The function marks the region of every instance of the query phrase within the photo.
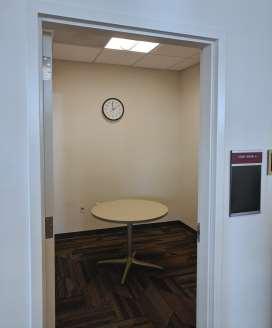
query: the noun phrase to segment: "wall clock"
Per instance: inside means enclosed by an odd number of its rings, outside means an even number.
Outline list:
[[[122,102],[119,99],[115,98],[109,98],[105,100],[102,106],[102,112],[106,119],[107,118],[108,120],[115,121],[121,119],[124,113],[124,106]]]

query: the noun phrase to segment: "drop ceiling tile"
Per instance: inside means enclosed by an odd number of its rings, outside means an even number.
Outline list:
[[[93,33],[89,32],[89,33],[76,32],[62,39],[68,41],[63,41],[63,43],[79,45],[80,46],[92,47],[99,48],[104,48],[110,38],[109,36],[105,35],[101,35],[97,33]],[[55,40],[55,36],[54,34],[54,38]]]
[[[185,58],[200,54],[200,49],[196,48],[187,47],[175,45],[171,45],[161,44],[151,52],[153,53],[151,54],[156,54],[160,55],[176,57]]]
[[[143,53],[128,51],[124,51],[109,49],[104,49],[101,53],[96,59],[95,62],[98,63],[114,64],[121,65],[132,65],[138,60],[144,56],[144,54]]]
[[[61,43],[54,43],[53,52],[53,58],[58,59],[75,61],[84,62],[92,62],[100,52],[102,48],[87,47],[83,46],[73,45]]]
[[[98,48],[103,48],[109,39],[110,35],[108,31],[104,31],[83,27],[78,26],[74,26],[49,22],[45,24],[48,25],[48,29],[54,30],[54,42],[59,43],[72,44],[82,46],[86,46]]]
[[[145,56],[140,60],[141,61],[136,62],[134,66],[139,67],[149,68],[158,69],[168,69],[179,62],[181,58],[177,57],[171,57],[158,55],[150,54]]]
[[[182,70],[197,64],[200,63],[200,58],[197,54],[197,56],[193,56],[185,59],[181,61],[175,65],[171,67],[171,70]]]

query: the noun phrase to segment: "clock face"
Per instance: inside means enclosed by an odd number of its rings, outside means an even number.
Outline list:
[[[122,103],[119,99],[115,98],[109,98],[103,103],[102,107],[102,111],[104,116],[108,119],[114,121],[121,119],[124,113],[124,107]]]

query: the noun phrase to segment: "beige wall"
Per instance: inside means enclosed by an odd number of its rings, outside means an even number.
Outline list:
[[[169,206],[169,214],[166,219],[181,219],[192,226],[196,225],[196,198],[197,182],[196,169],[199,99],[199,66],[194,67],[183,72],[166,71],[126,67],[124,66],[80,63],[65,61],[55,61],[54,66],[54,160],[55,182],[55,232],[58,233],[108,227],[113,225],[91,217],[90,210],[96,202],[127,197],[139,197],[160,200]],[[121,120],[113,123],[105,120],[101,112],[101,105],[107,97],[116,97],[121,99],[125,107],[125,114]],[[84,214],[80,212],[80,206],[85,208]]]
[[[180,105],[179,109],[181,113],[180,126],[182,137],[179,141],[179,148],[182,153],[180,165],[180,171],[183,172],[179,189],[181,202],[180,209],[182,214],[181,217],[184,222],[196,228],[197,226],[197,194],[198,164],[199,129],[200,119],[200,69],[199,65],[197,65],[182,71],[180,75]]]

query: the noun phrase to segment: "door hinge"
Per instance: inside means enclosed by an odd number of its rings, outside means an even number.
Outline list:
[[[45,217],[45,239],[48,239],[53,238],[53,216],[49,217]]]
[[[197,242],[200,242],[200,223],[198,223],[197,226]]]

